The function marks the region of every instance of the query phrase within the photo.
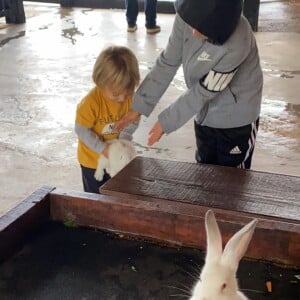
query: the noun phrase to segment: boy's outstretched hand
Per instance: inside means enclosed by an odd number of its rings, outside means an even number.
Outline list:
[[[120,131],[122,130],[130,124],[136,121],[140,118],[140,113],[139,113],[132,109],[131,109],[117,122],[116,123],[114,129],[118,131]]]
[[[148,141],[148,146],[152,146],[154,143],[159,141],[161,137],[164,133],[159,122],[160,121],[157,121],[150,131],[149,134],[150,135]]]

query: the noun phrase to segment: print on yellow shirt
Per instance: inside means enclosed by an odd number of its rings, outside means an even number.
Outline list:
[[[114,131],[114,126],[117,121],[128,112],[132,99],[129,99],[120,103],[115,102],[105,99],[100,89],[95,86],[82,100],[77,106],[76,119],[76,123],[91,129],[98,135],[101,140],[106,141],[112,139],[118,138],[119,132]],[[79,163],[85,167],[96,169],[98,160],[100,155],[89,148],[80,139],[78,142],[78,149],[77,154]]]

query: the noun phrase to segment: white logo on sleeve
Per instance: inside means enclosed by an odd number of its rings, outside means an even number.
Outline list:
[[[200,61],[210,61],[212,60],[208,57],[210,57],[210,53],[209,55],[206,51],[204,51],[198,56],[197,60]]]
[[[230,154],[241,154],[242,152],[238,146],[235,146],[234,148],[230,150]]]
[[[222,73],[211,70],[206,76],[202,82],[202,84],[207,90],[215,92],[219,92],[225,89],[228,85],[232,79],[236,72],[236,70],[233,71],[228,73]]]

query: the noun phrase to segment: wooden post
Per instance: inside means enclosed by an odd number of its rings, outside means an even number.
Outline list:
[[[257,32],[258,28],[259,9],[260,4],[260,0],[244,0],[243,14],[248,20],[253,30],[253,31]]]
[[[21,24],[26,22],[25,13],[24,9],[23,2],[22,0],[6,0],[5,3],[5,13],[6,23],[10,23]]]

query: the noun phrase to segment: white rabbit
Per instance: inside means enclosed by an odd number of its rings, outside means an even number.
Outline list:
[[[104,155],[100,155],[98,162],[97,168],[94,176],[98,181],[102,181],[104,174],[104,170],[112,177],[114,176],[122,169],[136,156],[136,152],[133,143],[127,140],[123,139],[113,139],[106,142],[110,145],[108,151],[108,160]]]
[[[253,234],[257,222],[256,218],[232,236],[226,245],[223,252],[221,234],[213,212],[212,210],[208,210],[205,216],[205,224],[207,240],[207,251],[205,264],[201,272],[199,280],[194,287],[192,293],[190,300],[247,300],[247,297],[243,293],[238,290],[237,280],[235,275],[238,268],[239,262],[245,253]]]

